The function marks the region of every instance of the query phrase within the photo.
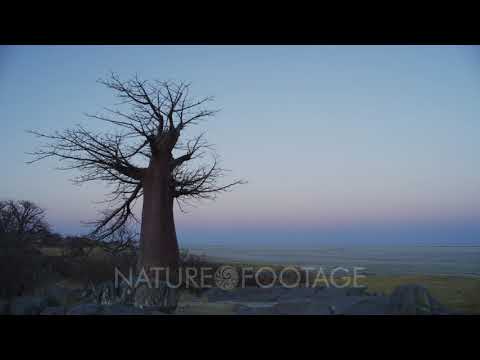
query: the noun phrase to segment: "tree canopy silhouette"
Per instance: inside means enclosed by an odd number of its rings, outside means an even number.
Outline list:
[[[41,208],[32,202],[24,200],[19,201],[9,200],[0,201],[0,235],[8,234],[16,236],[17,243],[36,240],[50,233],[50,228],[45,219],[45,210]]]
[[[114,91],[120,102],[115,109],[106,108],[102,115],[86,115],[91,118],[103,121],[115,126],[116,132],[97,133],[78,125],[74,128],[47,134],[36,131],[30,131],[47,142],[34,152],[32,163],[49,157],[58,158],[64,165],[59,169],[80,171],[80,175],[75,178],[74,182],[104,181],[114,186],[106,201],[110,206],[96,223],[92,235],[102,242],[123,228],[134,215],[132,209],[136,201],[143,197],[140,239],[140,258],[139,263],[141,267],[164,266],[177,266],[179,254],[173,211],[174,200],[181,202],[196,199],[213,199],[220,192],[226,191],[244,181],[238,180],[225,184],[219,184],[218,180],[224,175],[225,170],[220,167],[215,153],[202,134],[183,140],[183,135],[186,128],[214,115],[217,111],[204,108],[213,99],[209,97],[197,99],[190,97],[190,84],[165,81],[144,81],[136,77],[124,82],[114,73],[107,79],[99,82]],[[210,162],[202,162],[208,155],[212,155]]]

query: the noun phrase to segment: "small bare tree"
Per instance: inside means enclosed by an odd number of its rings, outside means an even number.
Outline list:
[[[40,240],[41,236],[49,234],[49,226],[45,219],[45,211],[34,203],[29,201],[20,201],[6,200],[4,201],[0,201],[0,234],[8,235],[15,239],[17,245],[29,243],[36,240]]]
[[[176,234],[173,209],[174,201],[187,201],[191,199],[213,199],[215,195],[243,182],[239,180],[219,186],[216,181],[224,174],[211,147],[205,141],[202,134],[185,141],[180,140],[186,128],[214,115],[216,111],[203,108],[213,98],[192,99],[189,94],[189,84],[160,81],[144,81],[136,77],[128,81],[122,81],[114,73],[106,80],[99,81],[114,92],[120,100],[120,109],[106,109],[103,115],[87,115],[116,126],[117,132],[100,134],[90,131],[79,125],[72,129],[50,134],[31,132],[48,142],[35,152],[33,162],[52,156],[67,164],[60,169],[78,169],[82,174],[73,180],[77,182],[105,181],[114,186],[108,200],[110,207],[95,224],[94,237],[99,240],[105,240],[124,226],[128,219],[133,216],[132,208],[137,200],[143,196],[143,203],[141,223],[139,266],[147,268],[154,266],[178,266],[179,250]],[[199,163],[209,153],[213,155],[210,163]],[[122,110],[126,106],[128,111]]]

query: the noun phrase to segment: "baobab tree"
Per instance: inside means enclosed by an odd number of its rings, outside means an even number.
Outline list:
[[[142,81],[137,76],[124,82],[116,74],[111,74],[109,79],[98,81],[114,92],[120,101],[116,109],[106,108],[104,114],[86,116],[114,125],[116,132],[97,133],[78,125],[74,128],[50,134],[35,131],[31,132],[46,141],[34,154],[32,163],[53,156],[66,164],[59,169],[80,171],[80,175],[73,179],[74,182],[105,181],[114,187],[106,200],[111,206],[94,225],[93,236],[100,241],[107,239],[125,226],[134,215],[132,209],[136,201],[143,197],[141,221],[139,266],[143,268],[158,267],[174,267],[178,265],[179,251],[174,218],[174,203],[182,204],[197,199],[213,199],[220,192],[224,192],[244,181],[238,180],[222,185],[217,183],[225,170],[219,167],[215,153],[202,134],[183,140],[186,128],[214,115],[216,111],[205,108],[211,97],[195,99],[189,95],[190,84],[165,81]],[[208,154],[212,155],[209,162],[203,163]]]

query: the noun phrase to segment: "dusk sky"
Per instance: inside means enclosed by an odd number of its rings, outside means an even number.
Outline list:
[[[125,79],[137,74],[143,79],[180,80],[192,82],[192,96],[215,96],[213,107],[222,109],[215,117],[197,127],[196,132],[204,131],[220,156],[223,167],[231,170],[225,180],[243,178],[249,183],[220,196],[215,202],[205,201],[187,209],[188,214],[177,213],[176,221],[180,244],[214,241],[226,244],[243,242],[270,243],[348,241],[424,241],[480,242],[480,48],[465,46],[1,46],[0,51],[0,162],[2,166],[0,199],[30,199],[47,210],[48,220],[57,232],[78,233],[86,230],[80,222],[94,219],[107,190],[102,184],[74,185],[68,180],[77,174],[54,170],[59,163],[53,159],[30,165],[25,163],[40,141],[24,131],[29,129],[47,132],[68,128],[80,123],[93,130],[108,130],[108,126],[82,114],[100,112],[103,107],[112,107],[117,101],[111,92],[95,81],[113,71]]]

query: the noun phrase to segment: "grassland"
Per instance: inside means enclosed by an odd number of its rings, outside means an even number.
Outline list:
[[[455,310],[468,314],[480,314],[480,278],[457,276],[442,276],[411,275],[407,276],[369,276],[363,279],[359,279],[359,284],[366,285],[369,292],[385,293],[388,294],[392,292],[395,287],[405,284],[418,284],[426,287],[436,299],[449,308]]]
[[[480,314],[480,278],[476,277],[458,276],[424,275],[420,274],[416,275],[393,276],[371,275],[359,279],[358,283],[361,285],[366,285],[369,293],[390,294],[397,286],[405,284],[417,284],[425,286],[431,293],[438,300],[449,308],[467,314]],[[255,270],[262,266],[268,265],[264,263],[249,264],[234,261],[228,263],[238,267],[253,267]],[[44,254],[51,256],[57,256],[61,255],[61,250],[56,248],[43,248]],[[104,254],[100,248],[94,250],[91,258],[98,262]],[[279,271],[283,266],[276,264],[271,266]],[[220,264],[216,263],[217,267]]]

